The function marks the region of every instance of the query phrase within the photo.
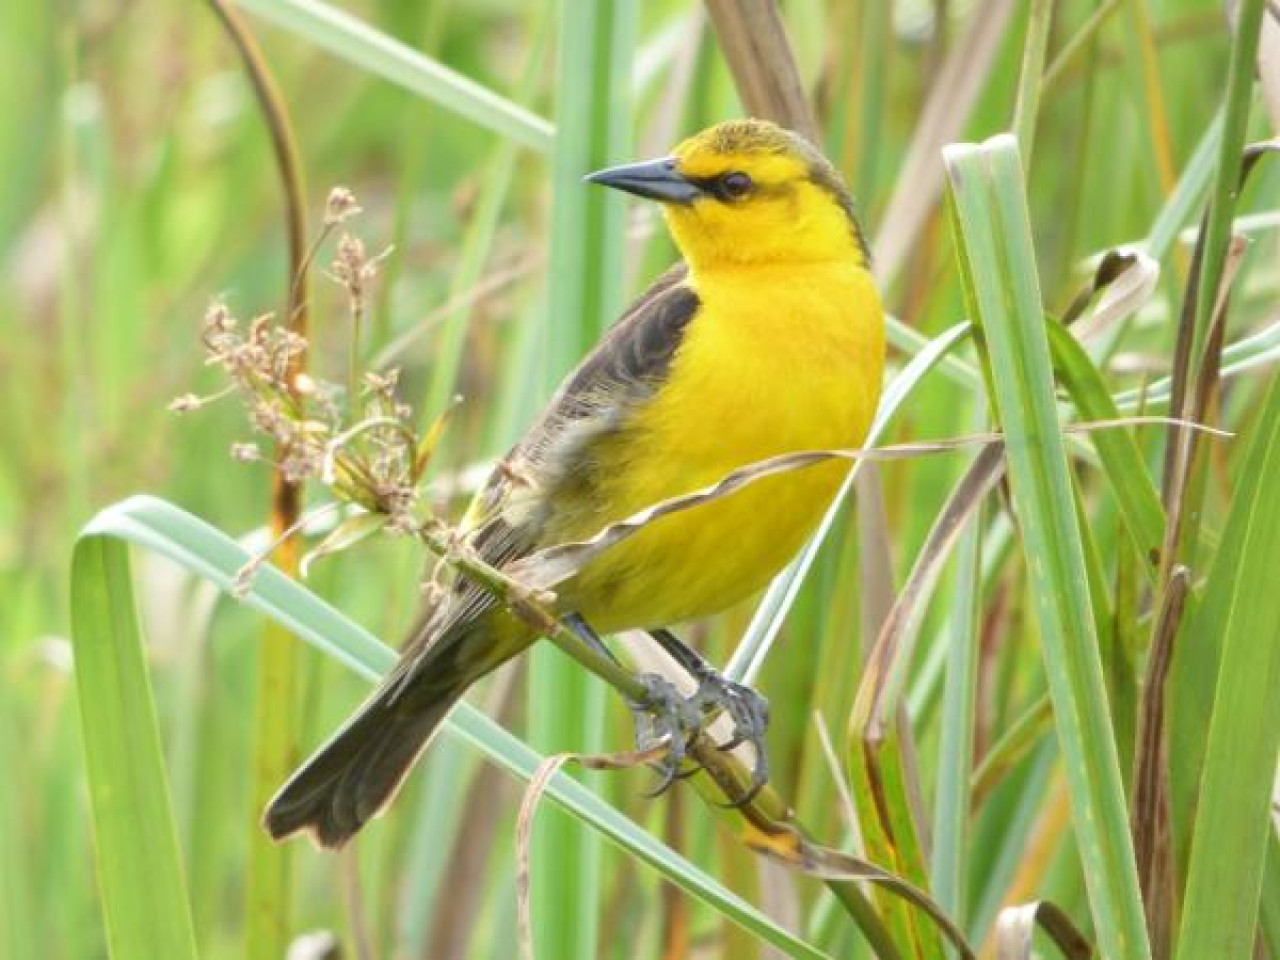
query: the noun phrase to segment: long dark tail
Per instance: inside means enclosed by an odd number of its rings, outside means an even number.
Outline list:
[[[264,827],[277,841],[299,832],[309,833],[322,847],[338,848],[350,839],[365,823],[385,810],[442,720],[470,685],[507,657],[494,655],[496,638],[476,635],[484,630],[479,623],[444,636],[420,654],[408,679],[397,669],[353,717],[300,768],[270,801],[263,818]]]

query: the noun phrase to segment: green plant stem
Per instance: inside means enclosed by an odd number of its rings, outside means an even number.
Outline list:
[[[1054,58],[1044,70],[1041,93],[1045,94],[1053,91],[1066,74],[1077,56],[1083,52],[1109,17],[1118,10],[1126,0],[1103,0],[1076,33],[1063,45]]]
[[[902,955],[873,905],[863,894],[856,883],[849,881],[829,881],[825,884],[847,913],[852,916],[879,960],[901,960]]]
[[[291,850],[271,844],[259,828],[258,815],[295,763],[301,678],[299,650],[292,638],[275,624],[268,624],[259,650],[255,699],[254,751],[247,893],[246,956],[269,960],[282,956],[287,946],[291,908]],[[307,271],[308,253],[302,165],[285,104],[254,38],[235,11],[222,0],[208,0],[238,52],[268,129],[283,195],[289,271],[285,279],[284,316],[289,330],[306,342],[309,336]],[[302,510],[302,486],[290,482],[279,467],[272,472],[271,527],[274,540],[297,526]],[[296,541],[287,542],[277,553],[277,564],[292,576],[298,573],[299,554]],[[307,364],[305,350],[295,357],[286,376],[292,390]]]
[[[581,179],[585,174],[623,159],[630,151],[630,75],[640,7],[632,0],[563,0],[559,6],[556,87],[557,134],[552,155],[553,181],[543,385],[548,394],[596,341],[608,319],[620,314],[624,305],[624,202],[609,192],[584,188]],[[603,854],[598,840],[568,816],[555,812],[538,819],[533,834],[531,869],[534,950],[538,956],[582,960],[599,955],[598,914],[595,903],[580,892],[599,887]],[[528,694],[530,735],[533,745],[552,751],[572,744],[580,752],[598,751],[603,744],[605,705],[603,689],[574,665],[536,648],[531,655]],[[598,782],[600,773],[583,773],[584,783]]]
[[[489,565],[441,528],[427,525],[417,532],[423,543],[455,569],[486,588],[529,625],[583,667],[610,684],[630,702],[643,702],[646,689],[637,677],[585,643],[548,610],[544,603],[548,598],[532,592],[511,577]],[[690,759],[707,774],[696,779],[694,784],[714,783],[713,791],[699,790],[708,802],[720,804],[720,797],[743,797],[751,776],[732,752],[723,750],[705,733],[700,733],[686,746]],[[799,838],[805,836],[804,828],[796,819],[792,805],[786,802],[771,785],[766,785],[749,802],[736,808],[749,829]],[[828,878],[827,885],[855,919],[866,937],[884,957],[894,957],[893,941],[876,912],[855,884],[844,878]],[[905,885],[894,885],[889,889],[917,905],[928,900]],[[804,862],[791,862],[793,868],[808,869]]]
[[[1192,370],[1197,369],[1215,306],[1226,260],[1227,247],[1240,181],[1240,161],[1245,141],[1257,49],[1265,0],[1242,0],[1236,15],[1237,30],[1233,44],[1224,99],[1223,124],[1205,228],[1204,253],[1194,312],[1194,335],[1191,352]]]
[[[967,882],[968,838],[973,793],[971,785],[980,636],[981,590],[981,562],[985,508],[979,507],[978,516],[971,519],[956,549],[952,605],[947,627],[949,646],[942,712],[943,718],[938,753],[938,776],[933,827],[934,846],[931,867],[931,886],[941,905],[962,924],[967,911]],[[979,427],[987,425],[987,417],[981,414],[975,418]]]
[[[1023,56],[1012,128],[1022,151],[1025,168],[1030,169],[1043,80],[1045,58],[1049,35],[1053,20],[1054,0],[1032,0],[1023,50]]]

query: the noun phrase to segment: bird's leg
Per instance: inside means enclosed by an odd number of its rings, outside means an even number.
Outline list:
[[[645,686],[645,694],[640,701],[626,701],[635,722],[637,750],[646,751],[663,744],[668,748],[659,768],[663,778],[653,797],[661,793],[680,777],[689,737],[700,728],[703,710],[691,700],[684,698],[676,686],[659,674],[645,673],[637,678]],[[587,645],[616,663],[618,659],[589,624],[576,612],[562,618],[562,622]]]
[[[618,658],[580,614],[576,613],[570,613],[562,618],[562,623],[589,647],[615,664],[621,666]]]
[[[674,659],[696,679],[698,688],[688,702],[700,716],[707,716],[723,710],[733,722],[733,733],[729,741],[719,747],[726,752],[744,743],[752,744],[756,758],[749,787],[743,796],[733,802],[734,807],[748,804],[768,781],[768,766],[764,740],[770,718],[768,700],[749,687],[724,677],[704,658],[668,630],[658,629],[649,631],[651,637]]]

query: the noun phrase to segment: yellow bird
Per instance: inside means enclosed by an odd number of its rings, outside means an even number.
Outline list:
[[[560,388],[542,415],[505,459],[469,511],[463,528],[482,557],[499,568],[545,546],[584,539],[656,502],[712,484],[739,467],[782,453],[862,444],[878,401],[884,354],[882,310],[849,194],[833,166],[805,138],[770,123],[745,119],[719,124],[682,142],[669,157],[600,171],[586,180],[657,201],[683,260],[662,276],[620,319]],[[699,693],[680,704],[670,686],[651,678],[652,702],[638,706],[676,716],[674,732],[686,732],[682,718],[725,707],[737,726],[736,738],[759,742],[768,714],[761,698],[724,679],[664,627],[719,612],[761,589],[799,549],[829,507],[848,465],[830,462],[764,479],[724,498],[666,516],[592,559],[557,590],[556,611],[584,640],[624,629],[646,629],[700,679]],[[538,636],[481,588],[462,579],[410,638],[395,669],[367,702],[283,787],[267,808],[264,825],[276,839],[307,831],[321,846],[338,847],[386,807],[437,726],[470,685],[534,642]]]

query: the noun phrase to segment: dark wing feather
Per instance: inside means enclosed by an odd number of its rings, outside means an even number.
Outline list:
[[[681,263],[666,272],[635,302],[560,387],[537,422],[496,468],[473,506],[471,544],[486,562],[499,567],[539,546],[542,535],[569,486],[588,484],[596,463],[589,451],[593,444],[617,431],[631,413],[648,399],[665,376],[700,301],[687,282],[687,267]],[[404,657],[397,669],[402,683],[408,683],[436,639],[458,626],[472,621],[495,603],[490,592],[460,577],[454,591],[441,608],[424,617],[405,648],[415,654]]]
[[[652,395],[665,376],[700,301],[687,282],[687,267],[680,263],[660,277],[602,338],[596,347],[564,381],[537,422],[496,469],[479,498],[482,520],[472,540],[489,562],[503,562],[534,547],[566,484],[590,482],[585,475],[597,467],[589,453],[593,444],[619,430],[627,418]]]
[[[698,306],[697,295],[687,283],[687,268],[682,262],[663,274],[609,330],[596,347],[566,379],[550,402],[540,421],[518,445],[515,452],[526,455],[539,446],[554,440],[559,421],[597,415],[601,396],[618,400],[620,407],[646,399],[652,391],[653,385],[662,380],[682,339],[684,329]]]
[[[307,830],[324,846],[340,846],[389,803],[416,758],[451,707],[474,681],[527,643],[484,616],[495,603],[490,593],[461,577],[452,592],[418,623],[397,666],[356,716],[310,758],[273,799],[265,815],[265,825],[275,838]],[[632,411],[650,397],[665,375],[699,303],[681,266],[665,274],[610,331],[559,390],[541,419],[508,456],[480,496],[470,542],[488,562],[498,567],[535,547],[560,505],[591,485],[597,465],[591,446],[618,429]]]

